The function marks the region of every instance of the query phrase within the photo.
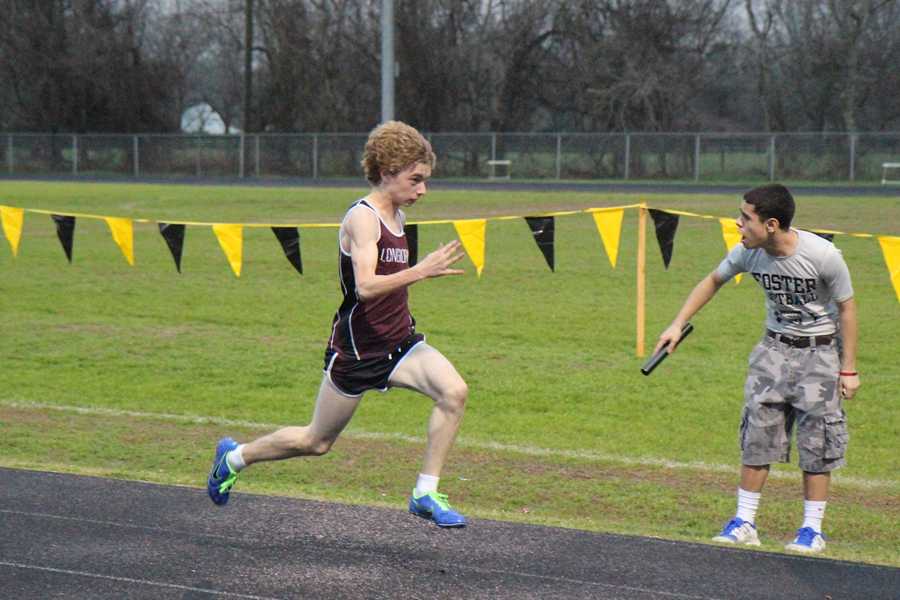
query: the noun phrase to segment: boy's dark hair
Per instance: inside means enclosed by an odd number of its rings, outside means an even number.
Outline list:
[[[743,199],[754,207],[755,212],[763,222],[770,218],[778,219],[780,229],[785,231],[789,230],[795,211],[795,202],[787,188],[779,184],[771,184],[755,188],[744,194]]]

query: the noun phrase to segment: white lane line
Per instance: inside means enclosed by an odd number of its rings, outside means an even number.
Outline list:
[[[176,584],[100,574],[45,566],[5,561],[0,561],[0,566],[5,566],[13,568],[42,571],[60,574],[127,583],[202,593],[210,595],[249,599],[254,600],[282,600],[277,598],[243,594]]]
[[[467,439],[460,435],[454,445],[477,450],[496,450],[529,456],[570,458],[595,462],[608,462],[636,466],[647,466],[674,469],[684,469],[733,474],[737,472],[737,466],[696,461],[684,462],[654,457],[633,457],[582,450],[554,449]],[[228,419],[218,417],[145,412],[103,408],[0,400],[0,406],[22,409],[49,410],[95,416],[125,417],[139,419],[175,421],[181,423],[208,424],[226,427],[239,427],[264,430],[274,430],[287,425]],[[341,434],[351,439],[399,441],[417,444],[425,444],[426,438],[397,433],[371,432],[351,428]],[[863,488],[898,488],[900,481],[874,479],[846,476],[834,473],[831,481],[840,485]],[[796,479],[796,473],[773,470],[769,475],[770,478],[790,480]]]

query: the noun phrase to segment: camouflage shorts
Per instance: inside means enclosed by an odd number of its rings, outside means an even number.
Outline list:
[[[796,424],[799,465],[802,470],[815,473],[831,471],[845,464],[845,452],[849,439],[845,414],[842,408],[838,382],[839,356],[835,343],[811,348],[795,348],[766,336],[752,351],[749,361],[749,370],[744,391],[745,401],[739,435],[743,464],[756,466],[790,461],[791,436]]]

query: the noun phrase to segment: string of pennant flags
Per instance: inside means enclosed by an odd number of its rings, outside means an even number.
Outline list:
[[[555,212],[531,216],[508,216],[455,220],[430,220],[406,224],[405,228],[409,249],[411,266],[415,264],[418,256],[418,227],[425,225],[452,224],[479,277],[484,269],[487,221],[522,220],[526,222],[538,247],[551,271],[555,271],[555,217],[587,213],[592,215],[611,267],[616,267],[624,210],[636,209],[647,212],[652,219],[664,266],[667,270],[674,251],[674,242],[680,218],[684,216],[719,221],[727,250],[740,243],[741,235],[733,218],[718,217],[677,210],[650,208],[643,203],[619,206]],[[300,228],[338,228],[340,223],[328,223],[287,225],[158,221],[76,213],[65,213],[0,205],[0,220],[13,254],[17,256],[26,212],[49,215],[55,225],[58,238],[68,261],[72,263],[74,235],[77,219],[105,220],[113,238],[129,265],[135,266],[133,223],[156,223],[179,273],[187,226],[208,227],[212,229],[235,276],[241,277],[244,228],[271,228],[289,262],[299,274],[303,273],[300,237]],[[832,242],[835,235],[847,235],[860,238],[877,238],[883,253],[892,285],[900,302],[900,236],[878,236],[868,233],[853,233],[822,229],[808,229]]]

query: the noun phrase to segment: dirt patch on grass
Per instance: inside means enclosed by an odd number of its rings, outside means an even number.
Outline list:
[[[48,446],[72,448],[82,459],[70,466],[76,472],[89,461],[92,472],[110,460],[118,469],[124,459],[149,469],[162,455],[173,462],[173,476],[184,470],[184,463],[191,464],[202,472],[207,468],[217,439],[227,434],[241,441],[254,439],[268,432],[260,429],[180,422],[163,419],[89,415],[43,409],[0,406],[0,422],[7,430],[7,440],[15,431],[19,433],[13,452],[25,457],[46,455]],[[677,468],[519,455],[508,451],[493,452],[457,447],[452,453],[445,471],[462,481],[495,482],[502,488],[504,479],[532,489],[566,489],[574,492],[594,487],[655,488],[677,497],[688,497],[699,492],[732,495],[737,485],[738,465],[733,474],[692,468]],[[372,473],[377,478],[396,476],[403,482],[400,486],[404,493],[408,482],[419,469],[424,448],[422,444],[398,440],[377,440],[354,438],[351,433],[340,438],[326,459],[311,460],[302,468],[310,477],[319,476],[323,485],[335,485],[356,477],[364,481]],[[830,500],[890,514],[893,518],[900,518],[900,501],[890,490],[858,488],[846,485],[835,485]],[[765,491],[768,501],[791,501],[801,497],[801,474],[798,469],[796,480],[770,478]],[[286,467],[277,467],[277,471],[286,473]]]

